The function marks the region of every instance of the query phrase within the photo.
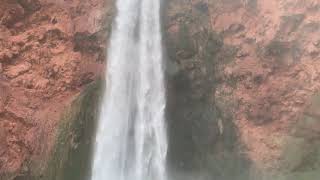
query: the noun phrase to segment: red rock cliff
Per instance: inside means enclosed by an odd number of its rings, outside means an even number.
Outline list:
[[[77,94],[82,90],[84,86],[96,79],[103,71],[107,36],[112,13],[109,1],[93,0],[86,1],[76,0],[1,0],[0,5],[0,178],[3,174],[20,172],[23,164],[31,160],[41,160],[47,157],[52,147],[57,126],[61,114]]]
[[[173,163],[176,168],[194,169],[192,165],[198,163],[201,171],[205,165],[216,179],[238,179],[245,174],[245,169],[239,171],[238,160],[231,155],[245,157],[254,167],[267,173],[280,170],[288,174],[295,173],[290,179],[294,176],[304,179],[308,174],[319,172],[319,161],[313,159],[318,149],[320,120],[319,122],[320,60],[320,0],[314,0],[194,0],[190,1],[170,0],[165,15],[166,42],[170,61],[169,78],[172,82],[169,88],[169,113],[174,121],[169,124],[173,135],[171,147],[174,146],[171,159],[176,158]],[[232,132],[230,124],[234,124],[236,129],[234,138]],[[199,163],[199,158],[203,158],[208,163]],[[240,162],[240,167],[245,167],[245,162]],[[231,146],[237,144],[240,150]],[[232,138],[236,139],[236,143],[232,143]]]
[[[320,133],[320,99],[320,0],[193,0],[189,1],[175,0],[168,0],[164,16],[164,27],[169,59],[168,68],[173,85],[174,93],[170,94],[172,103],[168,105],[177,121],[168,123],[175,136],[172,141],[176,148],[174,154],[179,161],[175,166],[185,166],[180,160],[191,161],[189,157],[200,152],[202,147],[218,156],[217,160],[226,161],[224,151],[229,144],[222,146],[218,142],[230,138],[229,123],[235,125],[237,139],[243,147],[235,153],[246,156],[257,167],[266,171],[284,169],[289,171],[298,172],[309,163],[308,168],[314,169],[314,165],[310,165],[308,157],[314,152],[317,156]],[[8,173],[17,173],[23,171],[24,164],[30,160],[37,161],[47,158],[52,148],[56,130],[61,114],[70,103],[86,86],[103,73],[108,34],[114,11],[110,0],[3,0],[0,3],[0,175]],[[287,156],[287,149],[293,149],[294,158]],[[193,159],[196,163],[201,160]]]

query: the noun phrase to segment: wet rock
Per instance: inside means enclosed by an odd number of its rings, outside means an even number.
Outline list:
[[[220,134],[217,115],[212,99],[212,95],[215,85],[214,81],[215,77],[214,72],[214,58],[222,47],[223,43],[218,34],[211,32],[207,26],[208,20],[203,16],[204,14],[198,12],[206,11],[207,4],[203,2],[193,4],[196,13],[186,11],[188,3],[187,1],[173,1],[169,3],[175,4],[175,7],[179,7],[180,11],[175,11],[174,7],[166,13],[171,14],[170,19],[166,33],[165,40],[169,58],[167,63],[168,81],[168,117],[170,121],[168,125],[169,129],[169,138],[170,144],[169,155],[170,163],[174,168],[187,170],[200,168],[198,163],[203,163],[206,161],[200,158],[207,158],[209,149],[214,149],[215,145],[218,141]],[[198,22],[197,18],[201,19]],[[178,128],[183,126],[185,128]]]
[[[208,4],[204,2],[199,2],[194,5],[196,9],[204,13],[207,13],[209,9]]]
[[[245,7],[249,8],[249,10],[255,10],[257,7],[258,0],[244,0],[242,1]]]
[[[276,60],[274,65],[289,65],[297,62],[300,60],[303,53],[302,47],[300,47],[300,43],[297,41],[286,41],[272,40],[264,49],[264,54],[265,58],[270,59]]]
[[[305,110],[305,114],[316,119],[320,119],[320,110],[319,112],[320,106],[320,93],[318,93],[314,94],[311,98],[311,103],[307,109]]]
[[[27,11],[29,12],[33,12],[39,10],[41,7],[40,1],[38,0],[17,0],[20,5]]]
[[[92,150],[92,146],[96,123],[96,121],[99,115],[99,105],[103,91],[103,85],[102,81],[98,81],[91,84],[73,101],[72,106],[65,110],[59,128],[53,151],[53,156],[47,166],[42,179],[48,180],[65,179],[69,179],[86,180],[90,172],[90,166]]]
[[[205,51],[207,51],[210,55],[211,58],[216,56],[217,55],[219,51],[223,49],[223,41],[221,37],[222,36],[220,36],[214,32],[212,32],[206,35],[208,39],[207,43],[205,47]]]
[[[280,28],[277,35],[280,38],[287,36],[294,32],[298,30],[299,26],[301,25],[305,18],[305,15],[303,14],[296,14],[288,16],[283,16],[282,19],[280,26]]]
[[[74,49],[77,53],[77,51],[86,52],[96,52],[100,50],[100,46],[98,43],[98,37],[93,34],[91,34],[87,32],[81,32],[83,33],[77,32],[74,37],[73,42],[74,40]]]
[[[265,47],[265,55],[270,57],[275,57],[279,58],[284,56],[285,54],[289,52],[290,48],[290,43],[281,41],[275,40],[271,42]]]
[[[87,84],[92,83],[90,82],[94,81],[94,74],[90,72],[88,73],[82,74],[79,78],[79,79],[75,85],[76,87],[80,87]]]
[[[187,24],[183,22],[182,23],[176,22],[178,23],[177,30],[176,32],[172,32],[168,34],[168,39],[171,43],[168,43],[169,49],[168,47],[169,52],[169,56],[173,59],[180,60],[193,58],[197,53],[198,50],[192,38],[191,31],[190,33],[190,28]]]
[[[176,57],[180,59],[189,59],[193,57],[194,55],[195,54],[191,51],[185,50],[180,50],[182,51],[178,51],[176,54]]]

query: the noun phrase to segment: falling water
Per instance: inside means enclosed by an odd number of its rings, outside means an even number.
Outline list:
[[[164,114],[165,108],[165,100],[164,77],[162,67],[162,52],[160,24],[160,0],[117,0],[117,6],[118,12],[113,29],[110,45],[107,68],[107,86],[104,97],[97,132],[91,180],[166,180],[166,165],[167,141]]]

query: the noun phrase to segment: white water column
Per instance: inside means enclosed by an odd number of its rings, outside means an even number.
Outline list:
[[[107,85],[99,119],[93,160],[91,180],[166,180],[166,167],[167,139],[165,121],[165,94],[160,22],[160,0],[117,0],[117,15],[113,28],[108,52],[107,74],[106,73]]]

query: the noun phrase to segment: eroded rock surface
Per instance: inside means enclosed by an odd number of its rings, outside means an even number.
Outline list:
[[[235,60],[221,68],[222,82],[217,91],[216,96],[223,97],[227,91],[236,105],[233,111],[236,123],[240,132],[240,137],[247,147],[250,158],[261,167],[275,169],[280,166],[284,149],[287,144],[286,138],[291,135],[292,126],[300,122],[303,115],[314,94],[318,92],[320,87],[319,66],[319,49],[315,45],[320,31],[319,22],[320,10],[318,1],[310,0],[304,2],[287,0],[281,1],[266,1],[262,0],[240,1],[231,2],[225,0],[221,1],[212,1],[210,7],[212,28],[222,34],[225,43],[237,47],[238,53]],[[235,24],[240,24],[242,28],[232,33],[224,33],[234,29]],[[228,85],[230,81],[234,83]]]
[[[93,81],[103,73],[108,33],[113,15],[113,3],[108,0],[73,1],[39,0],[2,0],[0,4],[0,130],[0,179],[13,177],[19,174],[30,173],[31,170],[35,171],[42,168],[53,146],[55,135],[61,114],[71,102],[86,85]]]
[[[216,179],[246,179],[257,169],[266,172],[284,172],[290,175],[286,179],[317,177],[320,161],[312,157],[318,157],[319,143],[319,109],[318,100],[320,88],[320,2],[316,0],[297,1],[293,0],[169,0],[164,7],[164,41],[167,47],[168,113],[170,144],[169,156],[171,168],[188,170],[205,169],[210,172],[208,176],[201,171],[202,179],[210,179],[213,174]],[[89,83],[95,80],[103,71],[108,35],[114,11],[111,0],[2,0],[0,6],[0,177],[14,176],[36,171],[52,149],[54,137],[61,114],[79,92]]]
[[[294,156],[286,156],[288,148],[293,144],[296,153],[301,152],[300,159],[307,158],[302,146],[294,145],[296,141],[313,150],[318,149],[317,142],[311,141],[308,137],[318,137],[318,133],[311,126],[318,127],[319,122],[318,107],[312,106],[314,110],[309,110],[315,95],[319,92],[320,84],[319,68],[320,50],[318,45],[320,30],[320,2],[316,0],[299,1],[289,0],[217,0],[205,1],[201,0],[183,1],[173,0],[168,3],[168,10],[165,15],[166,23],[165,29],[169,60],[168,69],[172,87],[168,91],[175,93],[168,101],[181,102],[174,105],[177,111],[169,112],[176,119],[173,123],[181,122],[178,126],[184,126],[182,133],[173,129],[173,133],[180,133],[181,139],[174,142],[189,142],[196,141],[210,142],[211,154],[226,152],[226,146],[221,148],[219,142],[229,133],[214,133],[210,131],[226,130],[230,122],[235,124],[236,141],[226,140],[241,148],[237,152],[248,158],[255,168],[267,172],[275,172],[296,173],[297,177],[304,178],[305,173],[300,166],[307,166],[307,161],[291,161]],[[198,109],[192,106],[198,102],[212,110],[213,114],[205,118],[205,108]],[[298,137],[294,132],[299,128],[309,130],[308,135]],[[179,150],[183,156],[188,146],[194,147],[188,144]],[[184,155],[191,160],[197,150],[193,150],[191,154]],[[194,131],[195,127],[205,126],[201,132]],[[299,170],[293,168],[286,168],[288,164],[294,164]],[[200,138],[202,134],[206,134],[206,138],[195,140],[195,136]],[[222,162],[222,169],[231,168]],[[309,177],[313,177],[315,170],[310,172]],[[305,125],[306,121],[311,121],[311,125]],[[317,169],[318,164],[310,168]],[[291,179],[294,175],[285,178]]]

